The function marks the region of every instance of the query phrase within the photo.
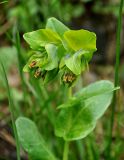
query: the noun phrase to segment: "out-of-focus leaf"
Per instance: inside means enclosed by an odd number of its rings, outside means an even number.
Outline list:
[[[20,142],[25,151],[28,153],[32,160],[54,160],[56,159],[52,153],[51,152],[46,145],[37,128],[34,122],[27,118],[21,117],[17,119],[16,122],[17,131],[19,139]]]
[[[16,49],[15,47],[1,47],[0,50],[0,59],[5,66],[6,71],[8,71],[9,70],[11,65],[17,62],[17,58]]]
[[[80,0],[85,3],[92,1],[94,0]]]
[[[64,34],[64,38],[67,43],[71,49],[72,48],[75,51],[82,50],[80,49],[85,50],[92,52],[96,51],[96,37],[95,33],[91,32],[90,32],[86,30],[80,29],[82,30],[70,30],[65,32]]]
[[[46,44],[50,43],[55,44],[57,45],[61,43],[61,40],[58,34],[50,29],[41,29],[31,32],[25,33],[24,36],[23,36],[26,41],[30,46],[32,49],[37,50],[42,50],[40,49],[46,45]]]
[[[83,5],[77,4],[79,5],[75,5],[75,9],[72,10],[73,17],[77,18],[78,17],[79,17],[85,13],[85,7]]]
[[[1,47],[0,50],[0,59],[1,61],[4,65],[6,72],[8,72],[12,66],[13,64],[14,66],[17,62],[17,58],[16,49],[15,47]],[[0,86],[3,86],[1,87],[5,86],[4,79],[2,75],[2,69],[0,65]]]
[[[110,105],[113,93],[114,87],[113,83],[105,80],[103,81],[99,81],[95,83],[91,84],[80,91],[70,100],[66,103],[58,107],[62,109],[61,110],[56,120],[55,130],[55,134],[60,137],[62,137],[67,141],[79,139],[86,137],[94,128],[98,119],[103,115],[105,111],[108,107]]]

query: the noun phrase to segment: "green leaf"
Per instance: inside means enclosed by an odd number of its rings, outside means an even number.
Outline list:
[[[75,94],[74,96],[77,97],[83,97],[83,99],[87,99],[98,95],[106,94],[115,90],[113,83],[107,80],[100,80],[102,81],[98,81],[94,83],[92,83],[86,87],[82,89],[76,93]]]
[[[70,57],[68,57],[65,59],[65,63],[68,68],[76,75],[82,74],[81,73],[84,69],[85,71],[86,65],[87,67],[87,62],[85,58],[84,56],[83,58],[83,55],[88,53],[88,51],[84,51],[80,50],[78,51]]]
[[[14,47],[0,47],[0,59],[1,61],[4,65],[6,72],[9,73],[7,72],[11,70],[10,69],[14,64],[14,67],[17,63],[17,57],[16,48]],[[2,75],[2,68],[0,65],[0,88],[6,87],[4,77]]]
[[[23,36],[26,41],[30,46],[32,49],[37,50],[41,50],[43,46],[44,47],[46,44],[51,43],[55,44],[57,45],[61,43],[61,40],[58,34],[50,29],[41,29],[31,32],[25,33]]]
[[[91,32],[90,32],[86,30],[80,29],[82,30],[70,30],[65,32],[64,34],[64,38],[67,43],[69,47],[75,51],[81,50],[79,49],[86,50],[92,52],[96,51],[96,37],[95,33]]]
[[[92,84],[82,89],[82,90],[75,94],[75,96],[73,97],[68,101],[60,106],[58,107],[62,109],[61,110],[56,120],[55,129],[55,134],[60,137],[62,137],[67,141],[79,139],[86,137],[94,128],[98,119],[102,116],[110,104],[112,99],[114,87],[113,83],[105,80],[103,81],[99,81]]]
[[[25,151],[28,153],[32,160],[55,160],[55,157],[54,156],[50,151],[46,145],[37,128],[34,122],[27,118],[21,117],[17,119],[16,122],[17,131],[19,139],[20,142]]]
[[[61,137],[63,137],[65,141],[69,141],[76,140],[86,137],[94,128],[96,123],[96,121],[92,121],[92,117],[91,117],[90,113],[81,110],[82,107],[84,107],[80,105],[76,105],[70,108],[62,109],[59,114],[59,115],[56,120],[55,128],[55,132],[56,136]]]
[[[64,32],[70,29],[58,20],[56,18],[52,17],[53,18],[49,18],[47,21],[46,28],[52,29],[54,31],[58,33],[60,37],[63,37]]]

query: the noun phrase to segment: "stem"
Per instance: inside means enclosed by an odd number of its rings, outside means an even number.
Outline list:
[[[63,160],[68,160],[69,146],[69,142],[67,141],[65,141],[63,155]],[[72,88],[70,87],[68,91],[68,98],[72,96]]]
[[[68,156],[69,148],[69,142],[67,141],[65,141],[64,148],[63,156],[63,160],[68,160]]]
[[[117,36],[116,51],[116,57],[115,72],[115,86],[116,88],[119,84],[119,71],[120,59],[121,45],[121,37],[122,23],[122,12],[124,0],[120,0],[120,4],[119,13],[118,21]],[[116,93],[116,90],[115,91]]]
[[[70,87],[68,91],[68,100],[72,95],[72,88]]]
[[[119,72],[120,58],[121,44],[120,45],[121,41],[121,37],[122,21],[122,12],[124,0],[120,0],[119,15],[118,14],[117,34],[116,49],[116,57],[115,70],[115,74],[114,85],[115,87],[119,86]],[[115,90],[114,92],[112,106],[111,118],[110,127],[110,134],[108,147],[107,149],[109,153],[108,153],[110,157],[111,144],[112,142],[112,135],[114,123],[115,115],[115,110],[117,102],[117,91]]]

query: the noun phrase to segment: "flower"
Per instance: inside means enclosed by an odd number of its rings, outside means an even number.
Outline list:
[[[31,32],[26,33],[24,34],[24,38],[34,52],[34,53],[29,59],[27,63],[24,68],[24,71],[28,71],[29,72],[34,71],[34,74],[35,78],[39,78],[40,76],[44,81],[46,76],[50,78],[51,81],[52,79],[46,74],[51,75],[52,72],[57,73],[53,76],[56,76],[59,72],[63,72],[64,71],[66,73],[61,74],[60,78],[64,83],[65,84],[66,83],[70,85],[74,82],[81,73],[83,71],[87,69],[88,63],[92,57],[93,54],[96,50],[96,37],[95,33],[84,30],[83,29],[79,30],[71,30],[55,18],[49,18],[47,22],[46,27],[45,29],[41,29]],[[45,73],[45,77],[41,75],[43,74],[41,73]]]

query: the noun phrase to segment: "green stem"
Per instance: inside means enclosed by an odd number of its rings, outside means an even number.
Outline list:
[[[63,160],[68,160],[68,156],[69,148],[69,142],[67,141],[65,141],[64,148],[63,156]]]
[[[118,19],[117,34],[116,49],[116,57],[115,70],[115,74],[114,85],[115,87],[119,86],[119,72],[120,58],[121,44],[120,45],[121,41],[121,37],[122,21],[122,12],[124,0],[120,0],[120,4],[119,11]],[[115,110],[117,102],[117,91],[115,90],[114,92],[112,106],[111,118],[110,129],[109,143],[108,146],[107,151],[109,155],[108,158],[110,155],[110,153],[112,141],[112,135],[114,123],[115,115]]]
[[[83,147],[82,140],[77,140],[76,143],[76,148],[77,146],[79,156],[81,160],[84,158],[84,148]]]
[[[65,141],[63,155],[63,160],[68,160],[69,146],[69,142],[67,141]],[[68,97],[67,98],[71,97],[72,95],[72,88],[70,87],[68,91]]]
[[[72,95],[72,88],[70,86],[68,93],[68,100]]]
[[[119,12],[118,23],[117,36],[116,51],[116,57],[115,72],[115,78],[114,83],[115,87],[119,86],[119,72],[120,58],[120,51],[121,45],[120,47],[121,39],[121,35],[122,21],[122,11],[124,0],[120,0],[120,7]],[[117,90],[114,91],[113,104],[112,109],[111,124],[111,136],[112,134],[113,127],[114,123],[115,111],[116,102],[117,98],[116,96]]]
[[[122,12],[124,1],[124,0],[120,0],[120,4],[119,13],[118,21],[117,36],[116,51],[116,57],[115,72],[115,87],[119,85],[119,71],[120,59],[121,45],[121,37],[122,23]]]

